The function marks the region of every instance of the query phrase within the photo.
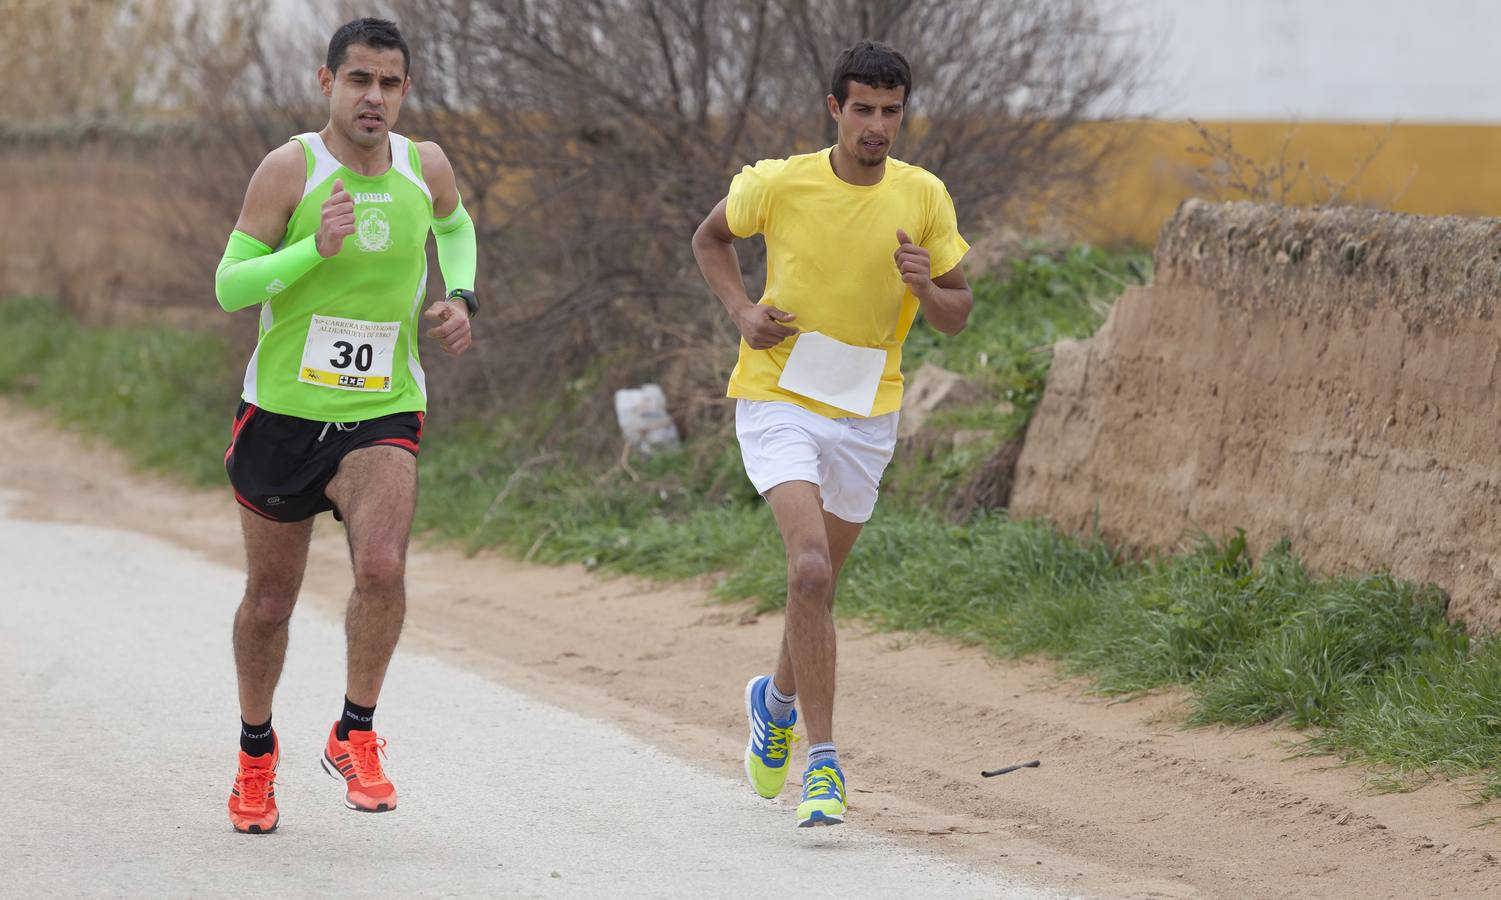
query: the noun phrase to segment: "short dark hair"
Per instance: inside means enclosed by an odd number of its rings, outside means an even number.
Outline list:
[[[831,91],[839,107],[843,108],[848,96],[848,83],[852,80],[864,85],[880,89],[904,88],[904,103],[911,94],[912,80],[910,65],[902,53],[890,46],[879,42],[861,41],[843,50],[835,62]]]
[[[410,74],[411,55],[408,45],[394,21],[383,19],[367,17],[351,21],[341,26],[334,34],[329,43],[325,65],[332,72],[336,73],[339,67],[347,60],[350,45],[363,45],[378,49],[399,48],[402,52],[406,74]]]

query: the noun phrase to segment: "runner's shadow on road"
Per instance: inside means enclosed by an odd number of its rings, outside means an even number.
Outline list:
[[[796,843],[792,848],[793,853],[798,851],[823,853],[849,851],[860,847],[856,843],[840,835],[825,833],[814,835],[799,835]],[[820,828],[816,831],[827,832],[833,830],[828,828]]]

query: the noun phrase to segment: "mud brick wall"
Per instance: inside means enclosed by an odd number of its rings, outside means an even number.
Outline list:
[[[1136,546],[1172,546],[1196,528],[1217,536],[1243,527],[1258,555],[1284,536],[1317,572],[1388,569],[1400,578],[1436,583],[1451,593],[1451,614],[1484,631],[1501,627],[1501,394],[1496,377],[1501,327],[1501,220],[1420,217],[1351,209],[1308,211],[1253,204],[1188,201],[1164,228],[1156,251],[1154,284],[1128,290],[1093,339],[1058,344],[1046,392],[1027,433],[1010,504],[1014,515],[1044,517],[1069,530],[1088,531],[1097,521],[1108,539]]]

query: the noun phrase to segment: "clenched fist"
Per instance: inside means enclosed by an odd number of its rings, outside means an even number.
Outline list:
[[[453,356],[460,356],[472,343],[472,333],[467,308],[462,301],[448,299],[436,301],[423,313],[423,317],[435,323],[426,333],[428,337],[438,340],[445,352]]]
[[[795,315],[768,305],[754,304],[743,307],[734,317],[734,321],[743,338],[752,349],[765,350],[775,346],[787,338],[799,332],[797,328],[787,326],[795,319]]]
[[[344,188],[341,180],[335,180],[331,195],[322,205],[320,225],[315,236],[316,247],[320,255],[325,258],[330,258],[338,254],[342,248],[345,239],[355,231],[355,215],[353,198]]]
[[[902,279],[918,298],[928,297],[935,286],[932,279],[930,256],[928,250],[912,241],[904,230],[898,229],[896,233],[898,247],[893,255],[897,267]]]

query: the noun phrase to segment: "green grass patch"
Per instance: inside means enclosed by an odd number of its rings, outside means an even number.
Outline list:
[[[1243,535],[1196,538],[1181,552],[1131,559],[1101,540],[1064,535],[1044,525],[989,513],[956,525],[924,499],[934,483],[952,482],[995,445],[980,441],[914,468],[893,468],[894,485],[848,561],[840,586],[839,609],[877,629],[932,631],[1006,657],[1047,656],[1103,693],[1127,696],[1166,687],[1185,687],[1193,698],[1189,724],[1284,722],[1307,729],[1306,752],[1333,754],[1373,765],[1396,788],[1432,775],[1480,778],[1483,797],[1501,796],[1501,779],[1491,768],[1501,755],[1501,719],[1490,699],[1501,695],[1501,641],[1473,641],[1445,620],[1443,594],[1378,574],[1331,578],[1311,577],[1287,543],[1252,561]],[[519,411],[511,417],[434,427],[424,447],[417,531],[470,550],[499,546],[525,558],[666,579],[718,574],[716,594],[774,611],[785,603],[785,565],[772,518],[745,480],[732,440],[705,441],[607,468],[585,466],[563,448],[541,450],[538,412]],[[0,302],[0,388],[122,445],[142,462],[200,484],[223,484],[220,458],[240,367],[219,339],[168,329],[83,328],[43,301]],[[1020,260],[1005,280],[980,283],[972,329],[953,341],[914,331],[910,362],[928,360],[1013,390],[1002,414],[992,404],[947,411],[939,427],[989,429],[1003,440],[1008,421],[1021,428],[1039,396],[1049,355],[1036,349],[1061,336],[1083,336],[1099,325],[1119,285],[1143,276],[1142,259],[1084,249]]]
[[[79,324],[56,304],[42,299],[0,301],[0,389],[127,450],[138,463],[201,486],[224,483],[222,460],[237,396],[238,367],[230,358],[226,342],[216,336],[162,327],[90,327]]]

